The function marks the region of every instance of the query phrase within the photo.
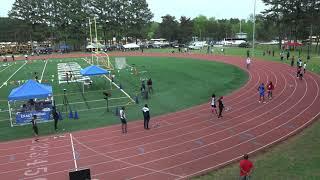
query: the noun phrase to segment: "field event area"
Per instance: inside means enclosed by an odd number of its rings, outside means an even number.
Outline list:
[[[169,57],[121,57],[125,62],[125,68],[111,70],[110,75],[105,75],[90,77],[91,84],[85,85],[81,80],[82,76],[71,78],[69,83],[62,79],[68,71],[62,73],[57,70],[62,65],[70,66],[79,65],[81,69],[91,66],[91,57],[75,58],[53,59],[26,61],[21,61],[1,63],[1,77],[4,77],[1,84],[1,128],[2,140],[15,138],[32,136],[29,126],[10,128],[9,114],[7,105],[8,97],[10,90],[15,88],[38,76],[38,79],[44,84],[50,84],[53,88],[53,98],[57,107],[63,119],[59,123],[60,128],[58,132],[93,128],[103,126],[110,124],[118,124],[119,120],[116,114],[116,110],[120,110],[121,106],[127,106],[129,120],[141,119],[140,107],[147,103],[152,107],[152,114],[153,116],[176,111],[206,102],[208,99],[207,94],[212,92],[207,89],[214,89],[217,94],[222,95],[228,93],[244,84],[247,78],[246,73],[235,67],[219,63]],[[141,94],[141,82],[146,82],[150,77],[154,83],[154,92],[149,95],[148,100]],[[53,122],[38,124],[43,134],[49,134],[54,133]],[[13,102],[12,107],[14,112],[21,111],[23,104],[28,104],[28,100]],[[105,92],[109,93],[109,112],[108,112]],[[70,110],[73,114],[77,112],[79,119],[70,116]],[[110,62],[115,65],[115,59],[120,57],[111,57]],[[114,84],[109,82],[113,78]],[[77,76],[75,72],[71,72],[75,76]],[[212,78],[218,76],[221,78]],[[120,90],[120,85],[123,91]]]

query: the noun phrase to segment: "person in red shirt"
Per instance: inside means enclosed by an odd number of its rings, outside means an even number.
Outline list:
[[[253,164],[252,162],[248,160],[249,156],[246,153],[243,158],[244,158],[244,159],[240,161],[240,180],[249,180],[251,173],[252,175],[253,168]]]
[[[273,81],[270,81],[267,86],[268,94],[268,99],[272,99],[273,98],[273,94],[274,86],[272,82]]]

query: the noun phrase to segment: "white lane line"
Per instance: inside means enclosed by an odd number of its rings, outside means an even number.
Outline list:
[[[43,77],[44,73],[46,69],[47,64],[49,61],[50,60],[46,60],[43,70],[41,75],[40,82],[41,84]]]
[[[248,154],[252,154],[260,150],[270,146],[288,137],[289,137],[299,131],[303,128],[307,126],[309,124],[316,118],[320,115],[320,112],[317,114],[308,121],[296,129],[286,135],[283,136],[263,146],[248,153]],[[237,160],[241,159],[242,155],[227,161],[206,169],[204,169],[195,173],[187,175],[184,177],[183,178],[186,178],[194,176],[203,172],[204,172],[215,169],[216,168],[233,162]],[[318,91],[317,92],[317,96],[312,103],[312,104],[307,107],[304,111],[300,113],[296,116],[294,118],[298,117],[300,115],[312,106],[319,95],[319,85],[315,80],[313,77],[312,78],[316,83]],[[277,127],[272,129],[272,130],[258,136],[253,139],[255,139],[268,133],[276,129],[278,129],[286,124],[287,124],[292,121],[293,118],[291,118],[291,120]],[[243,143],[244,143],[248,142],[251,140],[244,142]],[[243,144],[242,143],[240,144],[239,145]],[[182,178],[178,178],[181,179],[183,179]]]
[[[75,138],[75,142],[76,141],[85,148],[90,150],[95,153],[101,156],[106,157],[112,159],[112,161],[116,161],[121,162],[125,164],[129,165],[129,167],[137,167],[148,170],[154,173],[161,173],[173,176],[180,178],[184,177],[183,176],[175,174],[168,172],[161,171],[149,168],[134,164],[124,161],[120,159],[119,159],[109,156],[106,155],[97,151],[90,147],[84,144],[83,144]]]
[[[26,62],[21,66],[20,67],[20,68],[13,73],[0,87],[0,89],[12,78],[15,74],[27,64],[27,62]]]
[[[74,164],[76,172],[78,169],[76,157],[75,152],[73,140],[72,134],[70,132],[70,139],[71,143],[70,141],[71,144],[73,156]]]

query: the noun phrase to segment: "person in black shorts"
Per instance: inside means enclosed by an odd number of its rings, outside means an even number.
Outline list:
[[[152,92],[153,94],[153,89],[152,85],[153,83],[151,78],[149,78],[147,82],[148,92],[151,93]]]
[[[35,141],[39,141],[38,136],[38,131],[37,120],[37,116],[35,115],[33,115],[33,117],[31,121],[30,121],[32,124],[33,129],[35,138],[36,138]]]
[[[54,127],[56,132],[58,130],[57,126],[59,118],[59,115],[57,111],[56,112],[56,108],[54,105],[52,109],[52,114],[54,121]]]
[[[145,104],[145,105],[142,109],[144,120],[144,129],[148,130],[149,128],[150,114],[150,109],[149,109],[147,104]]]
[[[216,104],[216,95],[214,94],[212,94],[211,101],[211,111],[212,113],[216,113],[217,116],[218,114],[217,110],[216,107],[217,109]]]
[[[122,125],[122,132],[123,134],[127,133],[127,122],[125,112],[125,107],[122,107],[120,111],[120,118]]]
[[[218,118],[224,117],[222,115],[222,113],[224,109],[224,105],[222,99],[223,101],[223,97],[220,97],[218,101],[218,102],[219,113]]]

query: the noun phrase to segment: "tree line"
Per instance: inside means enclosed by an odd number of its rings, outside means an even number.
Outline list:
[[[248,34],[248,40],[251,40],[253,22],[256,21],[256,39],[259,41],[268,41],[273,39],[277,39],[281,40],[286,38],[294,41],[308,39],[310,35],[315,35],[319,45],[320,25],[320,0],[262,0],[266,5],[267,9],[255,17],[251,15],[247,20],[234,18],[228,19],[217,19],[200,15],[193,19],[183,16],[178,19],[168,14],[163,16],[161,22],[152,22],[153,14],[149,8],[146,0],[39,0],[15,0],[12,8],[9,14],[9,18],[0,18],[1,27],[0,28],[0,41],[10,41],[23,42],[33,40],[41,41],[50,39],[55,42],[64,42],[75,45],[79,49],[81,44],[86,44],[89,35],[88,18],[96,17],[98,26],[99,36],[107,45],[108,40],[115,38],[118,42],[127,37],[134,39],[166,38],[170,41],[179,41],[179,43],[186,43],[192,40],[192,37],[197,36],[199,40],[208,40],[219,41],[226,37],[233,37],[240,31],[244,32]]]

